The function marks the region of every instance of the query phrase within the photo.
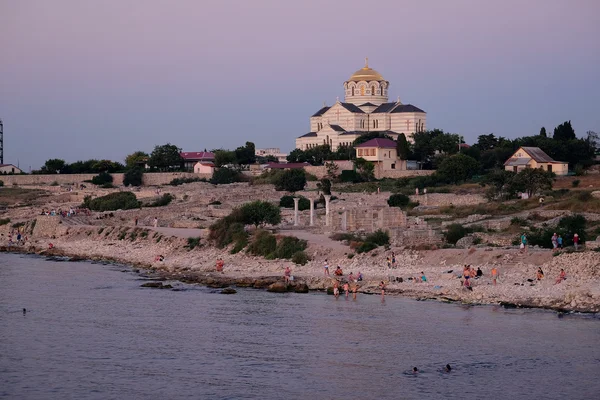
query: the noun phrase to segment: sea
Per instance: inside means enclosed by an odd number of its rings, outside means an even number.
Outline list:
[[[600,399],[600,319],[597,315],[566,314],[534,309],[507,309],[497,306],[469,306],[359,293],[356,299],[343,296],[337,299],[324,293],[280,294],[242,288],[234,295],[221,294],[219,290],[171,281],[174,290],[139,287],[147,279],[127,266],[102,263],[61,261],[15,254],[0,254],[0,399],[420,399]],[[446,364],[451,366],[451,372],[443,371]]]

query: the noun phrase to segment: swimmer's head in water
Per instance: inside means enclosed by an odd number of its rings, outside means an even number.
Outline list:
[[[418,368],[417,367],[413,367],[413,372],[416,372],[414,373],[418,372]]]
[[[452,368],[451,368],[450,364],[447,364],[445,367],[446,371],[449,371],[447,372],[451,371]]]

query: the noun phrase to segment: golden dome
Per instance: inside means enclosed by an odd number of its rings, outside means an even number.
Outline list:
[[[363,81],[383,81],[385,80],[380,73],[373,69],[368,67],[368,57],[365,60],[365,66],[357,71],[350,77],[349,81],[356,81],[354,82]]]

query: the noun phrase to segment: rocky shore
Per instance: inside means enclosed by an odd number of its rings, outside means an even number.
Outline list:
[[[186,239],[161,234],[148,229],[141,229],[124,234],[117,226],[104,229],[81,226],[68,228],[64,234],[52,239],[53,248],[49,249],[48,240],[37,239],[23,246],[1,247],[0,251],[20,252],[52,257],[66,257],[70,260],[94,260],[125,264],[161,280],[173,280],[222,289],[240,287],[249,287],[279,292],[316,290],[325,291],[333,285],[333,279],[324,275],[323,264],[327,258],[332,270],[338,265],[344,269],[343,281],[350,272],[361,272],[366,280],[359,282],[358,293],[379,294],[378,282],[394,280],[387,284],[386,294],[403,296],[417,299],[470,304],[497,304],[510,307],[531,307],[555,310],[600,313],[600,253],[590,251],[553,256],[548,250],[531,250],[527,255],[519,254],[518,249],[504,248],[441,249],[430,251],[416,251],[393,248],[388,251],[379,250],[366,254],[358,254],[349,260],[347,252],[314,244],[308,246],[312,261],[302,267],[285,260],[266,260],[241,253],[231,255],[227,249],[216,249],[203,241],[201,246],[190,249]],[[474,281],[473,290],[463,289],[458,276],[464,263],[483,269],[484,276]],[[384,259],[395,250],[398,268],[388,269]],[[288,265],[292,270],[294,282],[290,285],[283,284],[283,272]],[[500,271],[500,279],[497,285],[493,285],[489,276],[493,265]],[[216,273],[214,267],[217,257],[225,261],[224,273]],[[568,278],[559,284],[554,283],[561,268],[565,269]],[[538,267],[542,267],[546,277],[540,281],[534,279]],[[427,283],[414,283],[422,272],[427,276]],[[164,261],[155,261],[156,255],[164,255]]]

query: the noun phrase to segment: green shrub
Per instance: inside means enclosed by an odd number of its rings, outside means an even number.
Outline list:
[[[469,233],[468,229],[460,224],[451,224],[447,226],[447,229],[444,235],[447,242],[455,245],[457,241],[464,237]]]
[[[13,223],[12,228],[18,229],[17,228],[23,227],[25,224],[25,222],[19,222],[14,224]]]
[[[362,241],[362,239],[356,235],[351,233],[335,233],[330,236],[330,239],[338,241]]]
[[[120,209],[124,210],[138,208],[140,207],[140,203],[136,198],[135,194],[128,192],[115,192],[104,196],[92,199],[91,196],[86,196],[82,205],[82,207],[95,211],[112,211]]]
[[[143,171],[142,169],[138,167],[134,167],[127,170],[124,174],[123,182],[124,186],[140,186],[142,185],[143,177]]]
[[[262,230],[257,230],[253,236],[253,239],[248,247],[248,252],[253,255],[267,257],[275,251],[277,247],[277,241],[276,237],[272,234],[266,231]]]
[[[580,182],[580,180],[578,179],[574,180],[573,180],[571,184],[573,188],[574,187],[575,188],[579,186]]]
[[[391,207],[397,207],[401,208],[406,207],[410,202],[410,197],[403,194],[397,193],[399,194],[392,194],[387,201],[388,205]]]
[[[191,178],[175,178],[168,183],[168,185],[174,186],[178,186],[183,184],[197,182],[206,182],[208,181],[204,178],[200,178],[195,177]]]
[[[8,224],[11,221],[10,218],[4,218],[0,219],[0,226]]]
[[[371,242],[379,246],[389,245],[389,235],[387,231],[384,231],[380,229],[368,235],[367,236],[365,241],[367,242]]]
[[[112,185],[113,180],[113,176],[110,174],[106,172],[102,172],[96,176],[95,175],[92,179],[92,183],[99,186],[107,183],[111,183]]]
[[[240,209],[241,220],[237,221],[248,225],[254,225],[257,227],[260,225],[267,224],[276,225],[281,222],[281,212],[279,208],[271,203],[270,202],[257,200],[257,201],[244,204]]]
[[[286,196],[281,197],[279,205],[279,207],[286,208],[294,208],[294,196],[288,195],[284,195]],[[299,199],[299,203],[298,205],[299,211],[302,211],[310,209],[310,200],[300,195]]]
[[[201,247],[201,238],[199,237],[191,237],[187,238],[187,245],[185,246],[183,246],[189,250],[192,250],[197,247]]]
[[[303,251],[299,251],[295,253],[294,253],[292,257],[291,256],[291,261],[299,265],[303,265],[307,264],[310,259],[309,258],[307,254]]]
[[[593,199],[591,192],[587,191],[582,191],[577,194],[577,199],[582,202],[584,202],[589,201]]]
[[[356,250],[357,253],[365,253],[375,249],[378,247],[377,244],[370,242],[363,242]]]
[[[583,165],[581,164],[577,164],[575,167],[574,172],[576,176],[581,176],[585,175],[586,172]]]
[[[0,187],[3,187],[4,185],[4,183],[1,179],[0,181]]]
[[[145,205],[145,207],[160,207],[165,206],[171,203],[171,201],[175,198],[170,193],[166,193],[162,195],[162,196],[150,203]]]
[[[115,187],[112,183],[106,182],[108,183],[104,183],[100,185],[100,188],[108,189],[112,188],[116,188]]]
[[[235,248],[238,252],[248,244],[248,235],[244,228],[244,224],[240,222],[241,218],[241,212],[238,210],[234,210],[231,214],[217,221],[210,226],[209,235],[209,240],[213,242],[217,248],[222,248],[232,243],[235,243]],[[243,246],[242,247],[238,249],[239,246]]]
[[[237,182],[242,182],[243,178],[242,174],[236,170],[224,167],[222,167],[215,170],[211,179],[210,178],[210,183],[215,184],[229,184]]]
[[[341,182],[350,183],[357,183],[362,182],[362,180],[360,176],[356,171],[352,170],[342,170],[340,176],[340,180]]]
[[[281,191],[296,192],[304,189],[306,185],[307,179],[306,172],[302,169],[290,169],[285,171],[275,180],[274,184],[277,191]]]
[[[513,217],[510,222],[511,225],[518,226],[527,226],[528,224],[527,220],[524,219],[519,217]]]
[[[307,242],[298,238],[289,236],[285,236],[280,239],[274,252],[271,256],[272,258],[285,259],[289,259],[293,257],[295,253],[305,250],[307,246]]]
[[[219,205],[223,204],[219,201],[213,201],[208,204],[209,205]]]
[[[349,253],[347,256],[348,259],[353,259],[355,255],[354,253]]]

